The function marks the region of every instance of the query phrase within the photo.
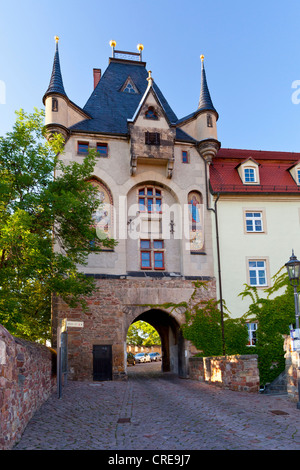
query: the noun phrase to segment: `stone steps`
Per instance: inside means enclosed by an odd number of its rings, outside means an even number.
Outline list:
[[[260,389],[260,393],[266,394],[269,395],[286,395],[287,393],[287,385],[286,374],[284,370],[275,380],[271,383],[266,384],[263,388]]]

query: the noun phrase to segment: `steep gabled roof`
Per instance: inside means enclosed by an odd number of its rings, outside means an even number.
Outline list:
[[[84,107],[83,110],[90,115],[92,119],[83,121],[69,128],[74,131],[95,132],[117,134],[127,134],[128,130],[127,124],[127,120],[133,117],[146,90],[148,85],[147,79],[148,75],[144,62],[133,62],[117,59],[110,59],[110,63]],[[171,123],[177,122],[177,117],[171,108],[155,82],[154,81],[153,87],[168,118]],[[139,93],[128,93],[121,90],[129,76]]]

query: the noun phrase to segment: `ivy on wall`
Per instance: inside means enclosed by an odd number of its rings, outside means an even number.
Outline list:
[[[261,384],[264,385],[273,381],[285,369],[284,346],[284,335],[289,335],[289,325],[295,323],[295,310],[293,289],[290,285],[287,274],[282,272],[283,267],[273,278],[273,287],[262,290],[246,285],[244,291],[239,295],[243,298],[249,297],[252,303],[250,304],[247,316],[257,322],[258,326],[256,334],[256,342],[255,351],[258,356],[258,364],[260,375]]]
[[[272,382],[285,368],[284,335],[289,335],[289,325],[295,322],[295,311],[293,290],[289,283],[288,276],[280,271],[274,276],[272,287],[262,290],[245,284],[245,290],[239,295],[243,298],[250,297],[252,302],[246,314],[236,319],[231,318],[224,303],[223,307],[224,317],[222,322],[220,309],[220,302],[213,299],[203,300],[203,292],[206,288],[206,283],[202,281],[194,282],[195,289],[189,301],[177,304],[169,303],[158,306],[172,311],[178,309],[185,314],[186,322],[181,326],[184,338],[188,340],[199,350],[197,355],[205,357],[210,356],[219,356],[224,354],[224,349],[226,355],[235,355],[254,354],[258,355],[258,363],[261,385]],[[258,326],[256,333],[256,346],[247,346],[248,340],[248,333],[246,325],[248,321],[257,322]],[[224,335],[222,335],[222,323],[224,327]],[[153,309],[159,305],[152,305]]]

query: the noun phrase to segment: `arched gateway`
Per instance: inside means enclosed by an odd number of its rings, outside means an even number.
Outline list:
[[[188,344],[184,339],[181,332],[178,319],[170,313],[160,309],[149,309],[138,316],[134,321],[142,320],[148,323],[156,329],[161,339],[162,355],[162,372],[169,372],[178,373],[179,376],[185,377],[187,374],[186,360],[188,348]]]
[[[96,280],[96,289],[94,295],[89,299],[87,311],[69,307],[59,298],[55,298],[53,302],[53,332],[61,324],[63,320],[67,318],[68,360],[68,377],[72,380],[119,380],[127,377],[126,345],[126,339],[128,328],[134,321],[143,320],[147,322],[157,330],[161,338],[163,357],[162,367],[165,372],[171,371],[182,377],[186,377],[188,373],[188,359],[190,355],[190,343],[183,338],[180,327],[185,321],[184,308],[166,308],[166,305],[189,302],[195,290],[194,279],[189,280],[179,276],[174,278],[166,275],[160,278],[124,276],[122,279],[102,277]],[[215,280],[206,279],[206,288],[200,288],[193,300],[197,302],[201,299],[207,299],[213,297],[215,293]]]

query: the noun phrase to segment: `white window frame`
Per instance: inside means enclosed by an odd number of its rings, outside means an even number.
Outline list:
[[[252,257],[247,259],[247,267],[248,283],[251,287],[264,288],[269,286],[268,263],[266,258],[258,258]],[[255,273],[255,283],[250,283],[253,278],[253,273]],[[260,282],[262,278],[261,274],[259,274],[263,272],[264,274],[264,282]]]
[[[248,335],[248,345],[246,346],[255,346],[256,344],[256,336],[255,334],[257,330],[257,323],[255,322],[249,322],[247,323]]]
[[[244,180],[245,184],[252,184],[257,183],[257,179],[256,168],[248,166],[243,168]],[[246,176],[246,172],[247,172],[251,172],[251,176],[250,177],[250,173],[249,174],[249,176]],[[252,178],[253,175],[253,180]]]
[[[264,231],[264,222],[263,211],[261,210],[250,210],[246,209],[244,213],[245,227],[245,231],[248,233],[263,233]],[[252,230],[250,229],[248,224],[246,223],[248,222],[252,222]],[[255,223],[259,220],[261,228],[259,231],[258,227],[258,224]]]
[[[251,158],[250,158],[239,165],[238,165],[237,169],[240,177],[244,185],[258,185],[260,184],[259,169],[259,164],[258,164]],[[246,173],[247,171],[252,173],[253,174],[253,178],[246,177]]]

